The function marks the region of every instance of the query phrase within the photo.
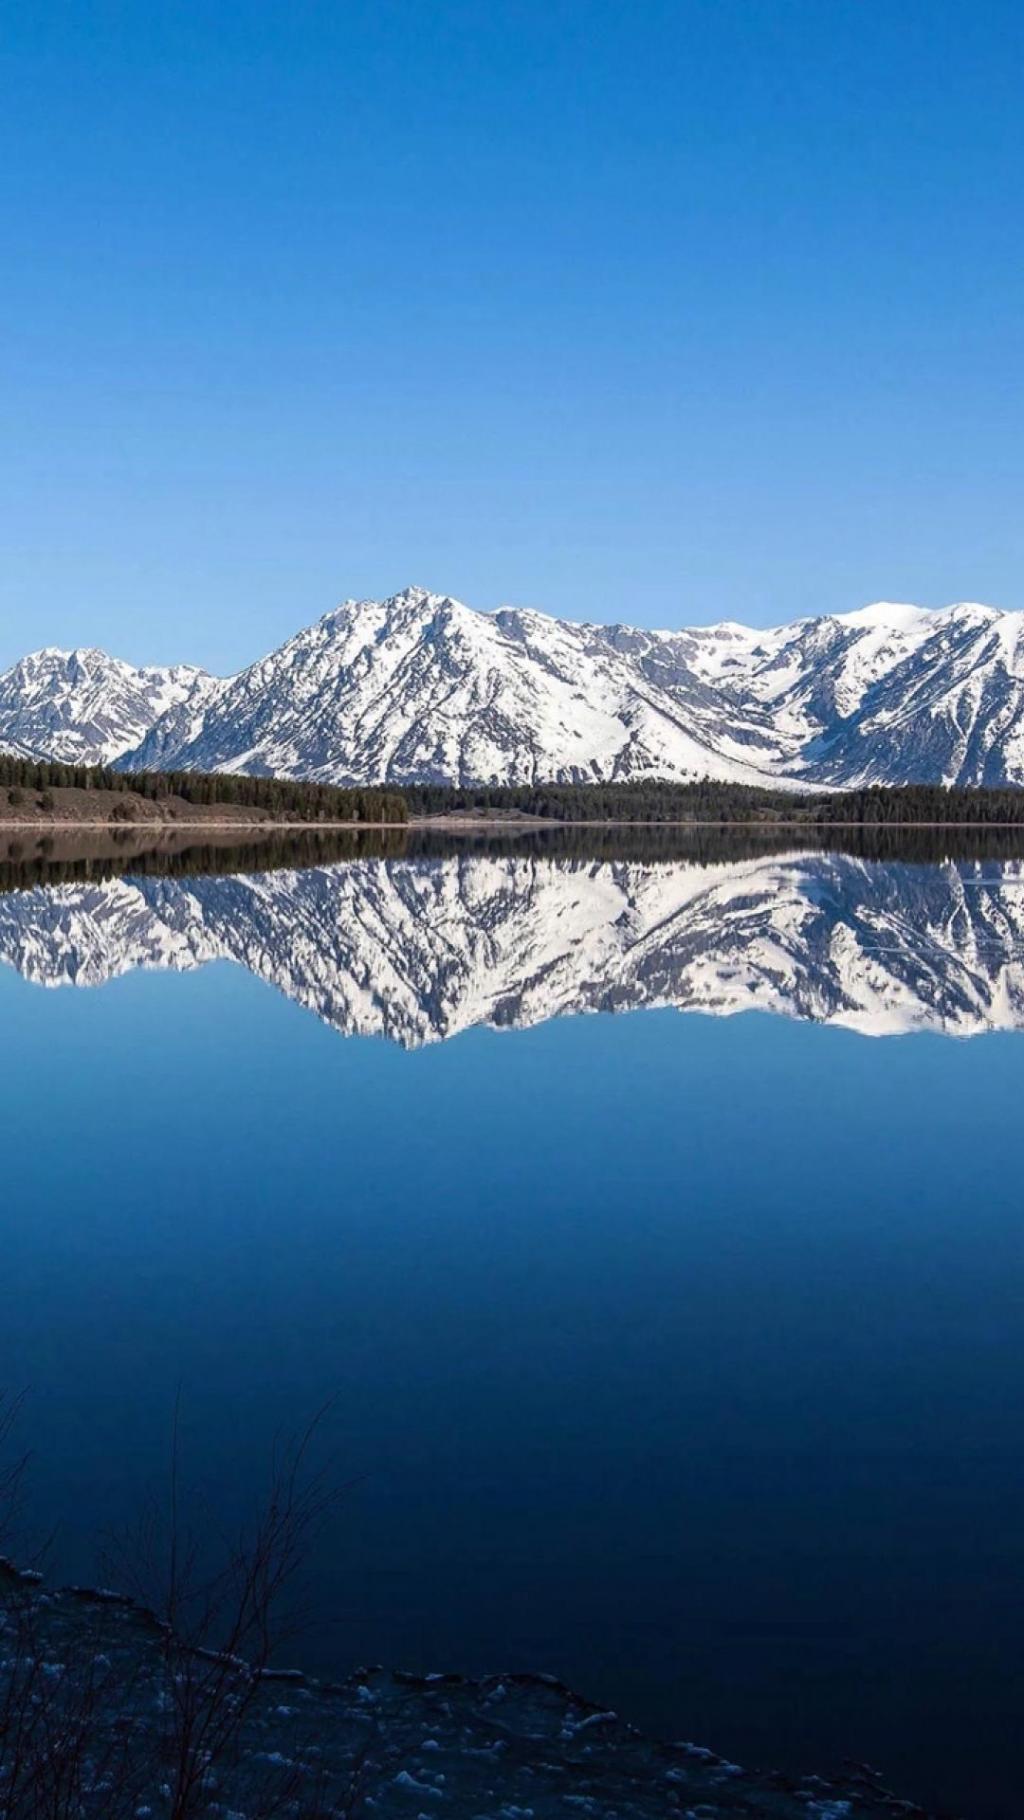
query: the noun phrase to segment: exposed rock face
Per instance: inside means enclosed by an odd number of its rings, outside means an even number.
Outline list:
[[[966,603],[935,612],[881,603],[847,615],[817,617],[762,631],[727,623],[674,632],[567,622],[520,609],[481,614],[448,597],[412,587],[386,601],[349,601],[227,681],[190,669],[138,670],[96,651],[35,653],[0,678],[0,751],[136,768],[186,768],[272,774],[346,784],[438,782],[456,784],[701,778],[813,788],[875,783],[1024,784],[1024,615]]]
[[[342,864],[228,877],[136,878],[39,888],[0,895],[0,959],[41,985],[96,985],[136,968],[192,969],[215,959],[233,959],[344,1034],[380,1035],[411,1049],[476,1026],[525,1027],[565,1014],[668,1006],[720,1016],[753,1009],[884,1035],[927,1029],[960,1036],[1024,1026],[1024,863],[986,861],[883,865],[840,853],[796,853],[711,865],[553,860],[524,855],[356,860]]]

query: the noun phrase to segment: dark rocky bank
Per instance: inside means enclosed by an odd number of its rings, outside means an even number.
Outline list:
[[[171,1814],[254,1820],[273,1814],[303,1820],[541,1820],[905,1820],[941,1820],[888,1790],[869,1766],[849,1765],[839,1781],[746,1770],[693,1743],[657,1743],[547,1676],[497,1675],[473,1682],[451,1674],[423,1677],[371,1668],[329,1685],[288,1669],[253,1672],[233,1659],[180,1649],[154,1614],[115,1594],[71,1588],[53,1592],[4,1564],[0,1568],[0,1810],[12,1820],[31,1820],[35,1813],[86,1820],[153,1820]],[[26,1757],[43,1742],[50,1753],[56,1735],[73,1757],[54,1805],[51,1761],[32,1784]],[[175,1792],[182,1761],[182,1713],[188,1710],[194,1773],[187,1806]]]

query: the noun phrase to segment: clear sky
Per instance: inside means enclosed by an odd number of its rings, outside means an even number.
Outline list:
[[[1024,218],[1024,13],[1015,0],[379,0],[7,0],[0,56],[0,664],[41,643],[97,643],[133,659],[238,667],[350,594],[387,594],[413,580],[487,608],[509,601],[567,615],[673,625],[728,616],[761,623],[888,598],[1024,605]]]

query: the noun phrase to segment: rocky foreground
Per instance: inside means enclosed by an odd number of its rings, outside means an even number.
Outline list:
[[[867,1766],[851,1766],[841,1782],[745,1770],[692,1743],[656,1743],[546,1676],[503,1675],[472,1682],[449,1674],[423,1678],[369,1668],[331,1685],[290,1670],[264,1670],[256,1677],[239,1662],[173,1647],[165,1627],[129,1599],[77,1589],[49,1593],[26,1577],[9,1575],[0,1608],[0,1810],[15,1820],[41,1812],[83,1820],[186,1814],[246,1820],[277,1814],[310,1820],[363,1815],[372,1820],[710,1820],[757,1816],[778,1820],[939,1820],[887,1790]],[[30,1753],[57,1737],[67,1758],[57,1806],[46,1783],[52,1761],[34,1783]]]

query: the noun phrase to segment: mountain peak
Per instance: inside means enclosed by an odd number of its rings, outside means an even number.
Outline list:
[[[907,632],[917,630],[935,617],[934,611],[909,603],[878,601],[853,611],[832,616],[841,624],[854,628]]]
[[[323,615],[319,623],[328,626],[336,624],[347,625],[359,614],[390,617],[444,602],[449,597],[437,594],[419,585],[409,585],[398,592],[380,600],[350,596]]]
[[[20,661],[22,665],[50,666],[67,666],[74,662],[97,661],[107,664],[113,664],[119,661],[110,657],[106,652],[96,647],[79,647],[66,648],[47,645],[27,654]]]
[[[385,604],[397,606],[402,605],[414,605],[421,604],[426,601],[441,600],[449,597],[437,593],[419,584],[410,584],[389,598]]]
[[[532,609],[478,613],[453,597],[411,583],[385,600],[349,600],[232,678],[220,682],[187,666],[140,669],[93,648],[44,648],[0,677],[0,750],[76,762],[118,762],[126,767],[250,770],[341,784],[434,782],[464,785],[699,779],[810,789],[902,782],[1024,785],[1024,616],[968,603],[935,610],[883,600],[839,616],[825,614],[762,631],[730,622],[669,632],[558,619]]]
[[[95,647],[45,647],[24,657],[0,678],[0,749],[28,758],[50,759],[73,764],[108,764],[136,747],[161,716],[212,684],[203,672],[188,666],[140,669]]]

